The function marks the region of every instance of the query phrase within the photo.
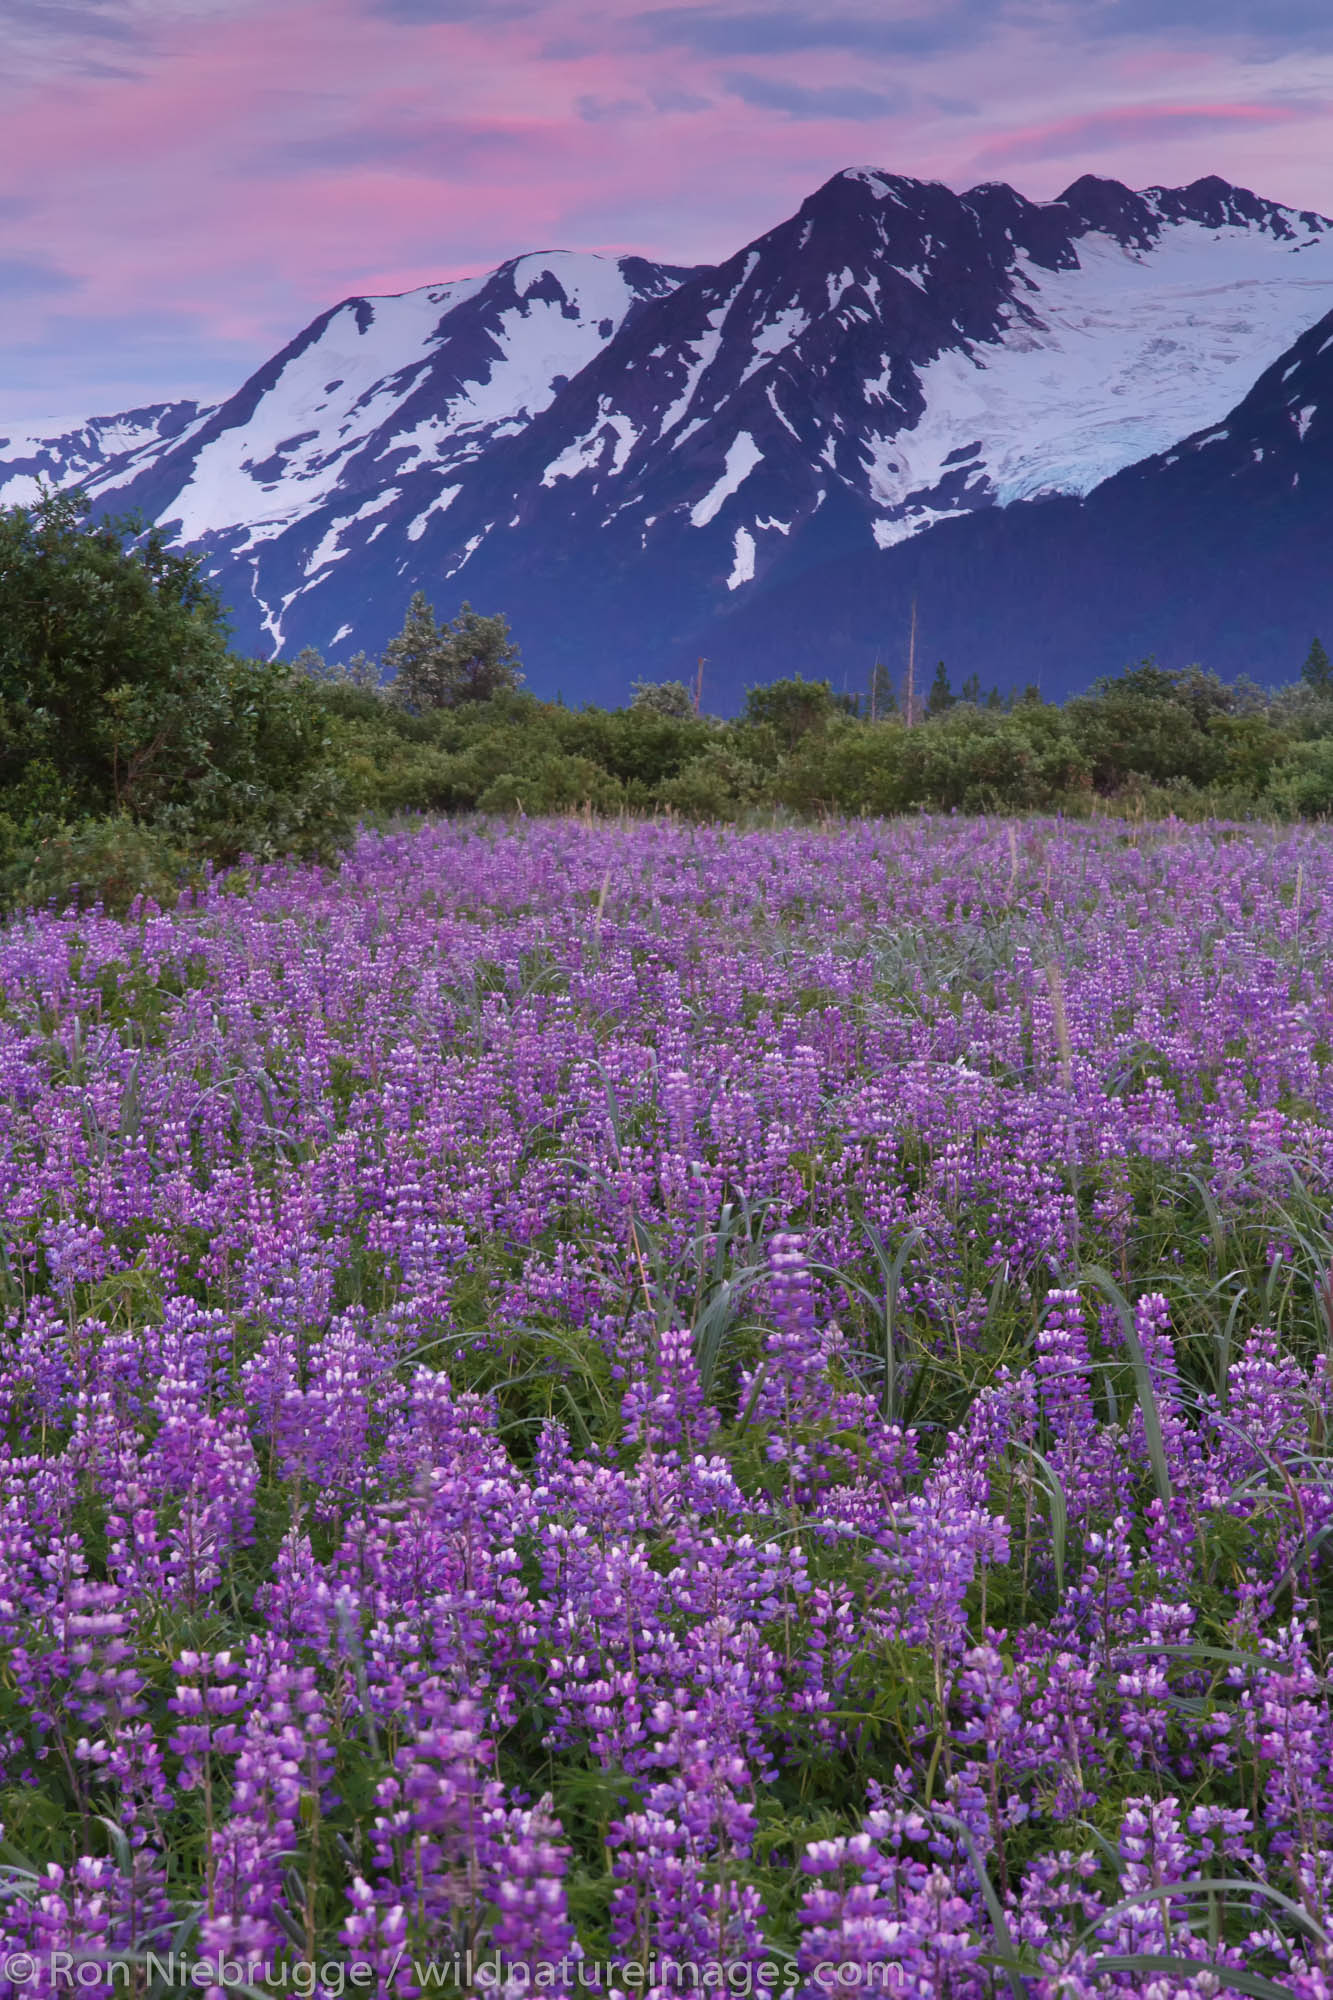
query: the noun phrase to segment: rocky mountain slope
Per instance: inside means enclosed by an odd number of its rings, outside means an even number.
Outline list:
[[[1291,670],[1289,635],[1317,628],[1323,567],[1289,561],[1280,617],[1268,591],[1242,587],[1253,468],[1293,548],[1320,545],[1323,359],[1308,341],[1333,308],[1333,224],[1213,180],[1138,192],[1087,176],[1044,205],[995,183],[965,193],[864,168],[835,176],[790,218],[721,265],[690,270],[559,252],[513,260],[487,277],[386,299],[351,299],[317,320],[226,403],[207,411],[142,412],[107,422],[104,462],[62,440],[69,477],[84,476],[100,507],[136,507],[203,550],[233,614],[236,642],[261,652],[381,650],[418,587],[446,614],[463,598],[509,615],[538,691],[616,701],[636,675],[689,674],[702,653],[716,704],[732,706],[746,681],[794,669],[862,683],[876,653],[898,665],[912,595],[919,599],[923,649],[1004,684],[1037,678],[1057,693],[1148,649],[1167,659],[1195,636],[1208,665],[1240,652],[1259,677]],[[0,450],[1,501],[38,455]],[[1225,576],[1208,554],[1227,546]]]

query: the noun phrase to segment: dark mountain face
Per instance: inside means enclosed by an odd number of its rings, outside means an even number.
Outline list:
[[[684,674],[706,653],[714,699],[736,703],[745,684],[786,669],[857,676],[906,629],[914,576],[937,560],[953,594],[946,637],[973,650],[992,626],[983,599],[1004,603],[1013,501],[1004,487],[1006,427],[1022,453],[1048,422],[1047,399],[1073,413],[1053,434],[1054,475],[1032,479],[1036,492],[1091,489],[1137,457],[1135,433],[1105,435],[1121,411],[1095,408],[1099,383],[1080,347],[1079,312],[1113,318],[1109,341],[1171,350],[1142,394],[1138,435],[1165,438],[1177,435],[1220,311],[1234,315],[1270,270],[1285,284],[1293,245],[1324,242],[1324,225],[1211,183],[1165,195],[1085,179],[1045,208],[994,185],[961,196],[884,176],[844,175],[817,192],[795,217],[717,270],[703,272],[642,312],[524,435],[480,467],[469,513],[437,525],[440,571],[541,634],[541,684],[613,701],[634,672]],[[1024,599],[1012,641],[997,650],[995,675],[1027,679]],[[1028,359],[1049,381],[1004,402],[987,377],[1021,373]],[[1070,601],[1063,684],[1077,684],[1082,605]],[[963,392],[973,396],[981,438],[942,424]],[[911,454],[932,426],[936,442],[914,487]],[[947,557],[951,520],[972,518],[965,549]],[[1240,394],[1257,371],[1241,354],[1229,372]],[[887,493],[895,447],[910,475]],[[1294,318],[1314,309],[1301,286],[1289,300]],[[1269,360],[1259,325],[1243,355]],[[1137,389],[1131,368],[1114,386],[1124,400]],[[1221,304],[1196,312],[1198,290],[1212,291]]]
[[[315,321],[223,405],[183,420],[93,471],[99,506],[136,506],[203,550],[233,616],[235,643],[259,652],[382,650],[418,587],[446,614],[463,598],[509,615],[537,690],[616,701],[636,675],[683,674],[705,652],[715,698],[785,670],[862,674],[905,627],[912,592],[921,595],[924,642],[950,652],[990,649],[983,676],[1028,680],[1035,601],[1066,662],[1063,685],[1086,679],[1077,641],[1100,568],[1133,546],[1162,591],[1108,585],[1108,634],[1164,618],[1177,602],[1157,548],[1137,538],[1124,480],[1185,481],[1200,520],[1242,476],[1213,446],[1300,338],[1333,307],[1333,231],[1321,217],[1280,207],[1218,180],[1138,191],[1085,175],[1053,203],[1033,204],[1002,183],[965,192],[862,168],[833,177],[791,217],[720,265],[692,270],[558,253],[515,259],[487,277],[387,299],[350,299]],[[1168,650],[1155,627],[1139,650]]]
[[[950,522],[889,552],[835,556],[815,572],[752,601],[708,639],[735,676],[733,691],[776,670],[777,660],[863,688],[875,657],[901,668],[913,602],[917,604],[920,659],[945,658],[956,685],[973,670],[988,684],[1016,687],[1035,681],[1048,697],[1062,697],[1151,654],[1169,668],[1199,662],[1229,678],[1246,673],[1262,682],[1295,678],[1314,632],[1333,632],[1333,321],[1329,313],[1268,368],[1225,421],[1121,472],[1081,499],[1056,496]]]
[[[362,564],[372,545],[388,532],[389,540],[363,567],[359,601],[390,591],[395,601],[425,519],[457,497],[459,475],[533,419],[611,338],[635,307],[679,284],[689,273],[636,258],[614,260],[557,252],[512,260],[487,277],[383,299],[353,298],[319,317],[241,387],[169,448],[137,462],[130,477],[100,481],[92,487],[99,504],[136,507],[203,551],[233,615],[236,643],[261,653],[290,649],[283,613],[340,563]],[[325,642],[337,644],[325,620],[319,629]]]

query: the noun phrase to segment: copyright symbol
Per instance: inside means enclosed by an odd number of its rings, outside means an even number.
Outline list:
[[[36,1959],[30,1954],[21,1952],[11,1954],[0,1959],[0,1973],[11,1982],[21,1986],[29,1983],[36,1977],[37,1969]]]

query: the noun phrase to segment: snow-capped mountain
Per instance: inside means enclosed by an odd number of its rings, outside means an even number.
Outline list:
[[[42,486],[63,487],[98,479],[123,477],[144,455],[172,440],[201,415],[200,406],[191,400],[146,406],[108,417],[96,417],[56,435],[29,428],[0,431],[0,506],[29,505]]]
[[[316,321],[229,401],[105,467],[88,481],[96,500],[135,507],[203,549],[234,619],[236,644],[290,654],[379,652],[417,587],[448,615],[465,594],[479,609],[503,609],[539,691],[616,701],[636,674],[682,674],[704,652],[719,706],[755,678],[891,657],[905,592],[923,596],[923,632],[934,635],[925,585],[936,570],[954,595],[928,648],[948,640],[962,673],[1032,678],[1030,632],[1000,638],[1009,547],[1038,550],[1061,522],[1116,518],[1127,468],[1141,467],[1152,491],[1196,460],[1204,487],[1236,476],[1201,438],[1219,434],[1290,350],[1293,382],[1304,379],[1303,335],[1333,309],[1333,223],[1215,181],[1135,192],[1085,176],[1056,201],[1035,205],[1003,184],[956,194],[939,185],[860,168],[833,177],[795,215],[717,267],[678,271],[636,260],[553,254],[514,260],[489,276],[392,300],[351,300]],[[1077,650],[1066,660],[1065,685],[1076,685],[1099,668]],[[1133,577],[1117,583],[1120,607],[1143,598]]]
[[[814,194],[797,215],[717,270],[696,274],[605,352],[529,441],[555,450],[537,482],[542,490],[569,483],[562,509],[661,518],[665,498],[698,530],[727,509],[737,567],[748,572],[766,532],[763,490],[811,513],[831,486],[842,485],[866,508],[878,546],[888,546],[951,512],[1062,491],[1085,492],[1109,475],[1225,412],[1275,353],[1333,304],[1333,226],[1214,183],[1138,194],[1087,177],[1054,203],[1035,206],[1000,184],[956,196],[945,188],[863,170],[841,174]]]
[[[927,673],[942,656],[958,681],[972,671],[1017,686],[1031,682],[1057,698],[1151,654],[1170,667],[1199,662],[1229,678],[1246,673],[1261,683],[1295,678],[1314,635],[1333,633],[1333,569],[1328,554],[1333,523],[1333,317],[1330,311],[1274,362],[1223,420],[1119,472],[1082,497],[1056,496],[965,515],[890,549],[844,551],[736,607],[710,634],[717,654],[743,681],[760,679],[776,657],[854,688],[864,687],[875,656],[900,667],[915,603],[921,660]]]
[[[177,426],[159,449],[97,464],[71,453],[66,484],[79,480],[102,509],[136,509],[204,552],[234,616],[238,640],[266,653],[286,649],[283,611],[343,557],[360,558],[393,522],[392,548],[417,542],[427,521],[456,498],[458,475],[501,440],[519,433],[613,336],[637,306],[673,288],[688,273],[642,260],[556,252],[511,260],[487,276],[389,297],[349,299],[319,317],[226,401]],[[365,576],[358,595],[376,594]],[[0,457],[0,478],[12,470]]]

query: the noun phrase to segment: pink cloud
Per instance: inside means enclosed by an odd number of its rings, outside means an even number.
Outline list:
[[[1195,103],[1201,55],[1154,43],[1098,44],[1098,61],[1085,60],[1076,38],[1003,26],[1003,1],[968,0],[979,29],[970,41],[889,61],[838,45],[721,56],[636,35],[634,0],[535,0],[525,10],[439,4],[473,19],[423,20],[433,1],[373,0],[125,0],[134,29],[109,76],[73,59],[55,29],[0,78],[0,271],[49,270],[51,283],[10,288],[0,329],[0,418],[20,418],[28,409],[109,410],[157,393],[225,394],[323,308],[356,291],[399,290],[481,270],[530,248],[629,250],[681,264],[720,259],[786,216],[827,176],[860,160],[965,186],[994,169],[1030,164],[1023,192],[1048,195],[1090,162],[1136,183],[1217,171],[1304,206],[1333,206],[1333,164],[1300,123],[1322,114],[1296,98],[1309,82],[1308,63],[1247,68],[1220,43],[1208,51],[1208,103]],[[870,14],[872,0],[839,0],[839,12]],[[770,29],[776,14],[798,0],[764,0]],[[873,0],[875,18],[912,9]],[[741,67],[749,102],[727,88]]]
[[[976,166],[1005,166],[1050,159],[1071,160],[1129,146],[1140,146],[1226,132],[1229,128],[1275,126],[1303,122],[1325,107],[1305,105],[1211,104],[1125,106],[1024,128],[995,139],[973,156]]]

